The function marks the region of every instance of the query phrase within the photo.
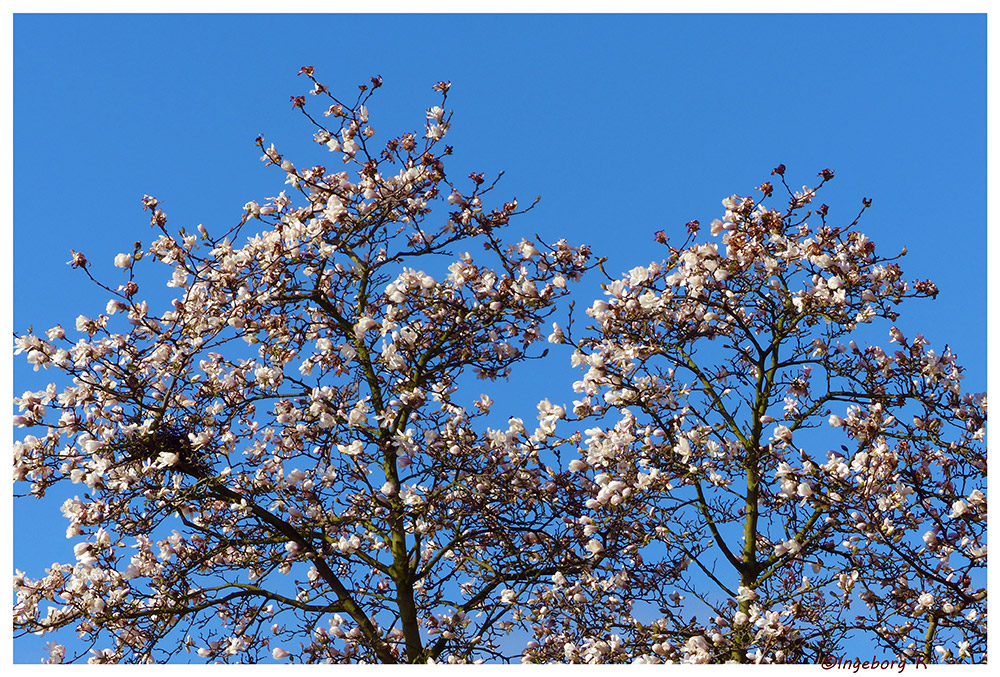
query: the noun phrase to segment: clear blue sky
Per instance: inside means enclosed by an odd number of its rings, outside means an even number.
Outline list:
[[[696,218],[706,224],[721,214],[720,199],[733,193],[749,194],[781,162],[792,184],[813,183],[822,168],[836,169],[836,178],[821,194],[834,222],[850,223],[864,196],[875,200],[860,228],[888,252],[907,247],[906,277],[933,278],[942,290],[937,301],[904,305],[901,326],[924,333],[936,347],[947,342],[968,367],[968,389],[986,390],[986,15],[511,16],[299,15],[17,15],[14,22],[14,329],[42,331],[58,323],[71,330],[77,315],[101,313],[108,298],[67,265],[70,248],[86,253],[98,278],[118,282],[112,258],[152,234],[139,200],[146,192],[161,199],[173,227],[205,225],[213,232],[238,222],[243,204],[283,190],[281,173],[263,168],[252,140],[261,132],[298,164],[328,162],[311,141],[310,125],[290,106],[289,97],[309,91],[297,69],[312,64],[319,79],[342,93],[378,74],[386,83],[370,104],[375,130],[395,133],[420,127],[424,109],[438,101],[430,86],[438,80],[451,80],[453,173],[507,171],[497,195],[544,199],[533,212],[514,223],[518,232],[588,244],[609,260],[607,271],[623,271],[661,256],[651,242],[656,229],[683,239],[683,223]],[[15,505],[15,565],[36,576],[53,560],[73,560],[57,501]],[[515,386],[527,419],[543,392],[535,369]],[[13,369],[14,392],[41,388],[53,372],[32,373],[18,357]],[[15,661],[37,662],[42,640],[15,646]],[[599,281],[596,276],[580,290],[579,307],[588,306]],[[559,380],[575,378],[564,364],[551,367]],[[168,300],[167,292],[145,287],[140,294]]]

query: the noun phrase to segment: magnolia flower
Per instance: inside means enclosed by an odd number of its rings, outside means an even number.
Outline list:
[[[436,124],[428,125],[427,132],[425,137],[433,141],[437,141],[443,138],[447,129],[447,125]]]
[[[792,431],[786,426],[782,425],[778,425],[774,431],[774,438],[787,443],[791,443],[792,439]]]
[[[275,647],[272,652],[272,655],[275,660],[279,660],[287,657],[291,655],[289,652],[279,647]]]
[[[370,317],[362,317],[354,324],[354,335],[361,340],[366,332],[380,325]]]
[[[553,332],[549,335],[548,340],[549,343],[559,344],[564,342],[565,338],[563,331],[557,323],[553,322]]]
[[[180,458],[177,453],[171,452],[160,452],[156,460],[156,467],[161,468],[165,468],[177,465],[180,460]]]
[[[361,539],[355,534],[349,539],[345,537],[341,537],[336,545],[337,549],[346,554],[351,554],[359,549],[361,545]]]
[[[698,635],[689,638],[684,647],[685,652],[688,654],[687,660],[694,663],[707,663],[710,659],[709,647],[705,637]]]
[[[443,109],[439,106],[433,106],[427,110],[427,119],[434,120],[438,122],[442,121],[445,113]]]
[[[49,655],[49,659],[45,662],[52,664],[61,664],[65,657],[66,647],[53,641],[51,641],[46,644],[46,650]],[[965,643],[967,647],[969,643]]]
[[[79,543],[73,547],[75,558],[82,564],[87,565],[91,565],[97,563],[97,558],[93,555],[92,548],[92,544],[84,542],[85,543]]]
[[[721,203],[726,210],[730,212],[735,211],[740,208],[744,199],[737,194],[733,194],[728,197],[723,199]]]
[[[114,260],[114,265],[119,268],[127,269],[131,267],[134,261],[133,256],[129,254],[123,253],[119,253]]]
[[[338,451],[343,454],[353,457],[360,455],[363,451],[363,444],[360,440],[356,440],[347,445],[337,444]]]
[[[354,155],[360,148],[360,145],[355,140],[352,136],[344,141],[342,149],[347,156],[350,157]]]
[[[831,414],[828,420],[829,425],[833,427],[843,427],[845,423],[844,419],[836,415]]]
[[[794,195],[794,199],[796,207],[800,207],[810,202],[815,195],[815,191],[807,186],[803,186],[801,191],[796,191]]]
[[[88,332],[88,326],[92,323],[91,319],[81,314],[77,317],[75,325],[77,331],[82,332]]]
[[[640,266],[633,268],[630,272],[630,280],[629,282],[630,286],[635,287],[648,280],[649,276],[649,270],[645,267]]]
[[[826,254],[822,254],[818,256],[810,257],[810,260],[816,265],[822,269],[826,269],[830,267],[833,263],[831,257]]]

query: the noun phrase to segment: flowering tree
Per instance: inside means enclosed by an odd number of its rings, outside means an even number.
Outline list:
[[[537,430],[512,417],[500,430],[484,426],[493,401],[487,395],[459,398],[458,384],[506,377],[515,365],[538,357],[543,325],[573,281],[592,265],[587,248],[525,240],[505,245],[501,233],[511,217],[526,211],[513,199],[492,209],[484,205],[495,184],[477,173],[455,183],[445,172],[448,82],[435,85],[442,103],[428,110],[425,127],[374,147],[367,103],[382,79],[373,78],[352,103],[339,100],[304,67],[315,86],[310,94],[328,98],[327,122],[306,113],[305,96],[291,100],[316,127],[315,140],[357,174],[296,165],[258,138],[264,163],[281,168],[293,193],[247,204],[239,224],[224,234],[171,232],[158,199],[144,198],[157,238],[114,259],[126,278],[121,285],[97,283],[111,295],[105,313],[76,320],[77,342],[58,326],[41,335],[16,335],[16,348],[37,369],[55,367],[71,382],[14,398],[21,411],[14,423],[32,432],[14,445],[14,478],[26,495],[41,497],[56,484],[75,483],[83,493],[62,505],[77,562],[53,565],[40,579],[16,573],[15,634],[75,631],[84,644],[49,644],[51,661],[144,662],[172,660],[257,661],[263,656],[305,662],[457,662],[502,658],[501,638],[513,628],[513,601],[520,592],[559,572],[578,573],[592,554],[563,516],[582,511],[579,495],[561,489],[539,456],[561,409],[543,403]],[[153,261],[166,265],[178,297],[159,315],[139,298],[137,269]],[[74,252],[70,264],[92,278],[85,255]],[[449,213],[430,212],[444,201]]]
[[[265,164],[280,167],[293,193],[247,204],[239,224],[224,233],[172,231],[158,199],[143,199],[158,237],[114,258],[125,278],[120,285],[97,282],[83,253],[69,261],[112,296],[103,315],[78,317],[76,343],[60,327],[15,338],[31,365],[64,373],[63,382],[18,397],[15,424],[30,430],[14,448],[14,479],[24,495],[40,497],[57,485],[81,485],[63,506],[77,561],[53,565],[40,579],[16,572],[15,634],[53,632],[49,660],[106,662],[291,660],[300,662],[555,661],[811,662],[861,641],[903,656],[959,661],[985,660],[985,396],[962,394],[955,356],[890,327],[894,350],[868,346],[905,298],[935,296],[931,282],[905,283],[897,264],[854,228],[827,225],[827,207],[803,214],[817,189],[793,193],[783,212],[765,206],[774,186],[762,184],[763,200],[729,197],[708,244],[696,244],[698,222],[690,222],[688,243],[606,285],[607,297],[587,310],[595,324],[575,339],[572,324],[545,329],[570,283],[597,264],[586,247],[503,238],[509,219],[525,210],[514,200],[486,207],[496,183],[474,173],[458,183],[445,173],[448,83],[437,84],[442,103],[429,109],[424,129],[375,145],[367,104],[382,80],[374,78],[350,104],[337,98],[304,69],[333,124],[316,121],[300,96],[291,100],[316,128],[315,140],[356,173],[298,166],[258,138]],[[519,364],[546,355],[536,344],[545,340],[572,345],[583,375],[571,413],[546,399],[537,405],[537,425],[496,412],[473,378],[504,379]],[[167,265],[177,298],[158,315],[137,294],[150,260]],[[59,643],[74,631],[83,642]]]
[[[578,348],[573,360],[583,371],[573,412],[592,425],[581,445],[581,457],[568,464],[582,490],[590,490],[584,527],[598,542],[604,576],[589,570],[538,593],[528,607],[538,636],[527,654],[531,660],[813,662],[863,646],[911,660],[986,661],[986,455],[983,447],[986,397],[961,393],[962,370],[948,347],[936,353],[920,334],[908,339],[894,324],[903,299],[936,296],[931,281],[905,282],[895,257],[880,255],[872,241],[855,229],[861,215],[842,228],[828,224],[828,207],[804,211],[833,172],[825,169],[818,187],[793,193],[785,182],[783,165],[774,169],[789,197],[787,210],[768,207],[775,186],[763,183],[761,200],[735,195],[723,201],[726,216],[711,223],[711,241],[696,244],[699,222],[690,222],[687,244],[666,249],[666,260],[636,268],[605,286],[607,297],[589,308],[593,332],[575,342],[566,331],[558,337]],[[887,329],[892,348],[863,344]],[[603,614],[587,606],[590,599],[606,602]]]

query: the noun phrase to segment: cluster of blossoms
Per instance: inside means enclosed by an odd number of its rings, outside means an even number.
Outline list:
[[[442,101],[427,110],[423,129],[376,143],[367,103],[383,81],[374,77],[352,103],[338,99],[306,69],[313,95],[329,99],[320,122],[307,111],[305,96],[291,100],[315,126],[315,144],[350,171],[300,166],[258,137],[263,162],[280,170],[290,189],[244,207],[240,222],[224,233],[170,231],[160,201],[144,197],[157,239],[114,258],[126,281],[112,288],[104,314],[77,317],[72,339],[62,327],[15,337],[15,349],[36,369],[58,369],[63,381],[17,397],[14,424],[29,431],[14,447],[14,480],[27,496],[44,497],[54,486],[83,485],[63,506],[76,562],[53,565],[39,578],[16,572],[15,633],[77,633],[76,645],[49,643],[51,662],[259,661],[332,662],[798,662],[818,660],[860,633],[900,655],[959,661],[985,659],[985,396],[963,393],[956,356],[889,326],[890,348],[860,347],[854,337],[895,319],[900,300],[937,294],[932,282],[906,282],[898,265],[853,227],[828,226],[825,204],[812,227],[802,213],[822,185],[792,192],[785,211],[749,197],[728,197],[708,243],[695,243],[698,222],[689,223],[690,242],[605,284],[606,296],[586,310],[593,323],[582,338],[551,320],[573,283],[598,263],[587,247],[504,235],[512,218],[528,210],[512,198],[489,208],[496,183],[475,172],[459,182],[446,173],[449,82],[434,85]],[[569,346],[581,375],[572,406],[541,400],[532,421],[496,412],[488,393],[465,397],[469,383],[505,378],[522,363],[542,356],[545,341]],[[175,299],[160,315],[138,297],[140,273],[151,261],[166,265]],[[91,276],[86,256],[73,251],[70,265]]]

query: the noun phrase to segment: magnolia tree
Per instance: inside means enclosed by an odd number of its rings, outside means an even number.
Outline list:
[[[298,166],[258,138],[264,163],[280,168],[294,193],[247,204],[240,224],[224,234],[172,232],[157,199],[145,197],[158,238],[114,259],[126,278],[121,285],[100,285],[112,295],[105,313],[76,320],[77,342],[58,326],[41,335],[16,336],[16,347],[36,369],[55,367],[72,383],[22,395],[15,423],[33,432],[15,445],[14,479],[39,498],[58,483],[78,484],[81,494],[62,505],[77,561],[53,566],[39,579],[16,573],[15,634],[74,630],[83,642],[49,643],[51,661],[148,662],[174,659],[243,662],[269,657],[305,662],[463,662],[504,658],[502,638],[515,628],[511,611],[517,590],[584,569],[591,554],[567,515],[580,515],[586,496],[566,490],[539,458],[560,409],[548,406],[535,426],[512,417],[498,430],[484,426],[492,398],[458,399],[458,382],[506,377],[515,365],[540,356],[544,324],[571,283],[592,265],[587,248],[525,240],[505,245],[501,234],[511,217],[524,211],[515,200],[486,206],[494,184],[478,173],[455,181],[445,172],[448,82],[435,85],[442,103],[427,110],[424,128],[373,147],[367,102],[382,81],[375,77],[352,104],[339,100],[304,67],[328,109],[314,119],[316,141],[351,172]],[[159,315],[140,299],[135,269],[152,261],[167,265],[178,298]],[[71,264],[90,276],[85,255],[74,252]],[[293,105],[305,112],[305,97],[292,97]]]
[[[352,103],[339,100],[304,67],[328,119],[306,113],[305,96],[291,99],[316,128],[315,140],[354,173],[297,165],[259,138],[264,163],[280,167],[293,193],[247,204],[239,224],[225,233],[173,231],[156,198],[143,199],[158,238],[115,257],[122,284],[96,282],[112,296],[103,315],[77,318],[75,343],[61,327],[15,339],[31,365],[64,373],[63,382],[15,399],[26,435],[14,447],[16,491],[39,498],[62,483],[78,495],[62,504],[77,561],[15,577],[14,635],[53,633],[48,660],[253,662],[264,658],[300,662],[709,662],[810,662],[864,642],[901,656],[973,661],[985,660],[985,397],[962,395],[954,357],[891,329],[898,351],[857,344],[905,298],[935,295],[931,282],[904,283],[899,268],[851,225],[841,228],[804,222],[814,189],[792,195],[786,212],[733,196],[711,234],[722,241],[695,245],[696,221],[685,246],[606,285],[609,298],[589,308],[594,325],[575,337],[572,323],[548,325],[572,282],[601,262],[582,246],[503,237],[509,218],[527,210],[513,200],[488,206],[495,183],[476,173],[457,181],[445,173],[448,82],[436,85],[442,104],[429,108],[424,129],[375,144],[367,107],[378,77]],[[476,381],[505,378],[521,363],[545,356],[544,340],[573,347],[582,399],[567,409],[544,398],[532,412],[498,411]],[[159,315],[139,295],[142,268],[165,263],[177,298]],[[70,264],[91,276],[85,256],[74,252]]]
[[[907,337],[894,325],[903,299],[936,296],[931,281],[905,282],[895,256],[882,256],[870,239],[855,229],[861,215],[841,228],[827,223],[828,207],[805,211],[832,172],[824,169],[818,186],[793,193],[785,182],[783,165],[774,170],[788,196],[787,209],[766,206],[775,189],[770,182],[760,185],[761,199],[733,195],[723,201],[725,216],[711,223],[711,240],[698,244],[699,222],[690,222],[688,243],[667,249],[663,261],[639,267],[605,286],[607,298],[590,307],[591,333],[575,342],[574,361],[584,373],[572,412],[591,424],[569,468],[592,493],[580,522],[603,543],[602,577],[589,570],[537,592],[524,613],[537,627],[531,660],[735,662],[819,662],[828,656],[872,655],[872,647],[904,660],[967,662],[986,661],[986,513],[985,395],[962,394],[962,371],[950,349],[931,350],[922,335]],[[888,338],[890,346],[864,345],[864,337]]]

